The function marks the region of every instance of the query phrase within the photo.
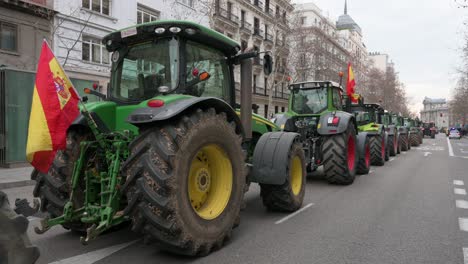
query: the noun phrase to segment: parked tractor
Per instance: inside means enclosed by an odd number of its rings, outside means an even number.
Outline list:
[[[389,155],[392,156],[396,156],[396,155],[401,153],[400,137],[399,131],[397,127],[394,123],[392,114],[386,110],[384,112],[379,114],[379,120],[384,126],[385,124],[386,131],[388,134],[388,147]]]
[[[424,123],[422,124],[423,130],[423,136],[429,136],[433,139],[434,139],[437,131],[436,127],[434,122],[430,122],[428,123]]]
[[[417,126],[417,123],[415,119],[410,118],[406,118],[404,119],[405,125],[409,130],[409,141],[411,146],[415,146],[416,147],[420,145],[421,143],[421,130],[419,126]]]
[[[287,113],[277,115],[274,122],[284,131],[299,133],[305,154],[308,171],[313,171],[323,164],[326,180],[332,184],[348,185],[354,182],[356,173],[365,174],[369,172],[370,164],[370,147],[367,133],[358,133],[355,115],[343,111],[342,88],[336,83],[328,81],[312,81],[291,84],[289,88],[291,92]]]
[[[305,191],[306,166],[300,137],[297,133],[277,132],[274,124],[258,116],[252,117],[252,59],[260,55],[257,51],[241,53],[238,43],[219,33],[194,23],[183,21],[156,21],[113,32],[104,38],[103,43],[112,56],[110,84],[106,95],[90,89],[85,92],[101,97],[103,101],[81,105],[81,114],[68,130],[67,149],[58,152],[48,174],[34,172],[33,177],[37,182],[33,195],[41,198],[41,208],[51,216],[43,220],[35,232],[42,233],[56,225],[87,234],[80,239],[84,245],[105,231],[130,220],[133,230],[140,233],[146,242],[156,242],[160,249],[183,255],[206,255],[219,248],[231,237],[232,229],[239,224],[241,204],[249,182],[260,183],[263,202],[268,209],[292,212],[301,207]],[[240,64],[241,110],[236,112],[236,92],[233,71]],[[272,63],[270,55],[264,55],[264,69],[266,74],[271,73]],[[355,135],[351,131],[347,140],[354,144]],[[252,141],[252,126],[258,138]]]
[[[392,114],[391,121],[393,125],[395,125],[398,131],[399,136],[399,140],[398,144],[401,151],[408,151],[411,147],[409,143],[409,132],[407,127],[405,127],[404,123],[404,119],[401,115],[397,114]]]
[[[385,129],[384,125],[379,123],[379,113],[384,111],[380,105],[376,104],[365,104],[364,100],[361,96],[357,103],[352,103],[348,97],[346,100],[346,111],[355,115],[357,122],[359,132],[366,132],[369,139],[371,163],[372,165],[383,166],[389,155],[387,144],[388,146],[388,134]]]

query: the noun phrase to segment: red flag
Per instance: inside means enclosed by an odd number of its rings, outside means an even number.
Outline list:
[[[347,88],[347,95],[352,99],[350,100],[354,103],[357,103],[358,101],[358,96],[356,96],[355,91],[355,82],[354,75],[351,64],[352,63],[348,63],[348,71]]]
[[[47,173],[55,157],[56,151],[66,147],[66,134],[67,130],[71,124],[79,115],[79,107],[78,109],[79,96],[49,47],[46,41],[44,41],[42,47],[41,53],[38,64],[34,89],[30,116],[26,154],[28,161],[38,170],[42,172]]]

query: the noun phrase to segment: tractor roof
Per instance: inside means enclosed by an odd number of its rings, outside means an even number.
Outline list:
[[[373,108],[380,111],[384,111],[383,107],[379,104],[375,103],[368,103],[363,105],[365,105],[365,107],[369,108]]]
[[[293,88],[300,89],[311,89],[323,87],[336,87],[342,89],[342,88],[338,83],[331,81],[307,81],[303,82],[299,82],[288,85]]]
[[[155,21],[136,25],[113,32],[103,38],[102,42],[109,51],[114,51],[122,45],[127,45],[147,41],[157,37],[180,36],[201,43],[208,45],[220,50],[227,55],[230,56],[237,54],[240,50],[240,46],[237,42],[226,36],[213,30],[190,21],[170,20],[159,20]],[[156,34],[155,30],[161,28],[161,32]],[[169,30],[174,27],[174,30]]]

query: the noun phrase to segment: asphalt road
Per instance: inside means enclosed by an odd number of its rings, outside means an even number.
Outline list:
[[[242,224],[235,230],[232,240],[220,250],[204,258],[188,258],[175,256],[161,252],[153,245],[145,245],[139,237],[127,229],[105,234],[86,247],[80,244],[78,235],[57,227],[42,235],[37,235],[31,230],[37,221],[32,219],[29,233],[33,242],[42,250],[38,263],[188,263],[318,263],[322,264],[361,263],[468,263],[468,235],[468,199],[465,185],[468,185],[468,139],[448,141],[444,135],[439,134],[436,139],[425,138],[424,144],[394,158],[383,167],[372,167],[370,174],[358,177],[353,185],[344,187],[326,184],[318,173],[309,177],[303,209],[299,213],[289,216],[284,214],[267,212],[260,201],[258,187],[254,185],[246,195],[247,208],[242,213]],[[15,197],[31,197],[32,186],[5,190],[13,201]]]

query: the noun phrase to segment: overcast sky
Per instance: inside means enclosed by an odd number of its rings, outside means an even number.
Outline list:
[[[460,61],[459,57],[460,49],[463,43],[464,31],[468,32],[468,27],[464,27],[463,22],[467,21],[468,9],[461,9],[451,0],[348,0],[348,12],[363,30],[364,41],[369,52],[377,51],[383,53],[387,53],[395,64],[396,69],[399,73],[400,79],[406,86],[407,95],[410,100],[410,107],[412,111],[419,112],[424,96],[435,98],[449,98],[456,81],[456,68]],[[344,5],[344,0],[293,0],[294,3],[314,2],[328,15],[335,20],[343,13]]]

